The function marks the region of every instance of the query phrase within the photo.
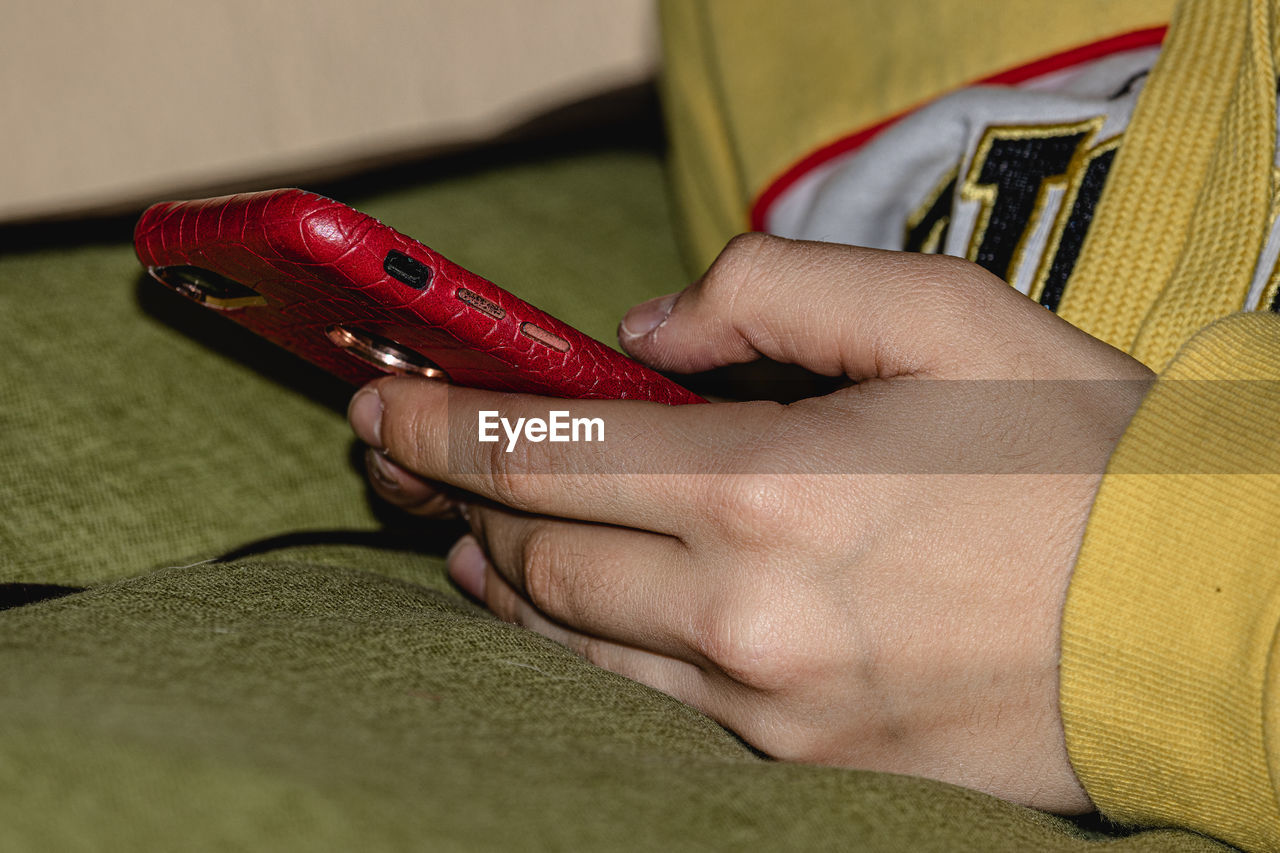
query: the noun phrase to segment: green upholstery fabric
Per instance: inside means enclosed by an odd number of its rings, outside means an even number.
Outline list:
[[[949,786],[917,779],[769,762],[689,707],[583,662],[538,636],[497,622],[463,598],[443,575],[440,556],[458,529],[412,521],[370,505],[342,413],[349,391],[246,337],[221,320],[142,279],[123,233],[118,242],[10,248],[0,259],[0,432],[4,473],[0,510],[0,580],[89,586],[85,592],[0,611],[0,850],[496,850],[719,849],[1076,851],[1105,840],[1120,851],[1220,850],[1219,844],[1168,830],[1119,837]],[[606,341],[630,303],[683,286],[657,156],[621,148],[497,165],[453,176],[432,170],[403,186],[343,197]]]
[[[352,389],[263,343],[222,318],[169,292],[143,275],[128,243],[69,247],[60,245],[0,257],[0,340],[5,341],[0,406],[8,494],[0,521],[0,580],[85,584],[138,574],[159,564],[185,564],[265,536],[306,530],[373,529],[378,525],[362,488],[362,465],[348,453],[355,444],[341,414]],[[342,198],[601,339],[613,342],[617,322],[633,301],[685,286],[673,244],[660,167],[650,154],[615,150],[583,158],[549,159],[430,180],[408,189]]]

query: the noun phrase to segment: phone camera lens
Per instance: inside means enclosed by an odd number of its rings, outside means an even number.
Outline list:
[[[197,302],[219,310],[230,310],[254,306],[267,306],[265,298],[253,289],[211,270],[191,265],[171,266],[149,266],[148,271],[151,276],[166,286]]]
[[[446,373],[424,356],[389,339],[371,332],[351,328],[341,325],[332,325],[325,330],[330,341],[353,356],[386,372],[407,374],[448,381]]]

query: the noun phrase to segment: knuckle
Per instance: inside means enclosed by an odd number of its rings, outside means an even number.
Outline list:
[[[990,277],[992,274],[979,264],[961,256],[948,254],[927,255],[928,262],[942,272],[954,276],[985,278]]]
[[[550,530],[538,525],[530,531],[522,543],[520,557],[524,591],[530,602],[537,609],[554,617],[561,614],[567,597],[564,580],[565,574],[561,550]]]
[[[757,586],[753,593],[719,606],[703,620],[703,626],[699,631],[701,642],[699,651],[718,669],[733,681],[758,691],[771,692],[783,690],[795,684],[802,675],[803,663],[790,636],[787,621],[772,604],[769,596],[760,594]]]
[[[383,447],[391,457],[406,467],[435,471],[444,461],[444,449],[448,447],[454,431],[447,395],[448,389],[438,387],[440,383],[418,382],[395,379],[378,380],[377,387],[382,404],[379,433]]]
[[[537,505],[545,495],[546,489],[545,476],[532,470],[534,452],[526,442],[517,442],[509,452],[502,444],[492,445],[488,451],[489,477],[494,499],[507,506],[522,509]]]
[[[749,264],[754,264],[760,254],[770,252],[773,247],[788,241],[773,235],[761,232],[746,232],[737,235],[729,240],[720,257],[730,261],[745,261]]]
[[[382,438],[388,454],[403,466],[412,469],[421,467],[425,449],[437,446],[436,423],[435,415],[426,407],[411,406],[398,410],[384,410],[382,429]]]
[[[917,304],[931,308],[937,319],[950,324],[970,320],[977,314],[986,313],[992,294],[999,290],[1008,290],[1008,285],[981,266],[964,258],[948,255],[928,256],[928,263],[913,283]]]
[[[762,272],[781,245],[790,241],[759,232],[752,232],[737,235],[730,240],[697,285],[698,297],[715,304],[731,303],[740,291],[749,290],[758,285],[762,279]]]
[[[983,337],[978,331],[991,329],[993,315],[998,308],[1000,291],[1013,291],[1007,285],[978,265],[963,258],[947,255],[918,255],[900,253],[882,261],[868,277],[867,285],[876,295],[870,314],[873,325],[884,330],[881,346],[903,370],[928,373],[962,364],[980,352],[964,342]],[[936,347],[921,347],[920,341],[947,341],[950,346],[939,352]],[[958,356],[952,350],[965,352]]]
[[[783,474],[753,472],[727,476],[714,485],[705,503],[725,542],[774,548],[787,541],[802,521],[801,503],[791,480]],[[761,459],[761,466],[768,463],[768,459]],[[750,465],[752,461],[749,455],[746,460]]]
[[[771,250],[771,247],[782,242],[782,239],[766,233],[758,232],[745,232],[732,237],[721,252],[713,266],[726,265],[753,265],[757,262],[758,256]]]
[[[913,305],[912,340],[948,340],[951,346],[934,356],[934,367],[948,375],[965,375],[984,365],[1014,366],[1009,362],[1020,357],[1023,347],[1021,338],[1006,326],[1011,316],[1020,317],[1018,327],[1022,329],[1025,316],[1018,313],[1031,306],[1027,299],[1004,281],[981,266],[963,258],[946,255],[928,256],[917,268],[912,278],[905,283],[902,297]]]

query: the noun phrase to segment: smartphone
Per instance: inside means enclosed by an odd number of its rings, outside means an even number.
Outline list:
[[[389,372],[418,375],[476,388],[568,398],[624,398],[676,404],[705,402],[698,395],[536,308],[388,226],[337,201],[294,188],[195,200],[158,203],[145,210],[134,231],[134,245],[141,264],[160,282],[355,385]]]

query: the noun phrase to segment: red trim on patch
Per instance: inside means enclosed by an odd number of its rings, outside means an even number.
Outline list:
[[[977,85],[1013,85],[1117,53],[1161,44],[1168,28],[1161,26],[1129,32],[1073,48],[979,79],[959,88]],[[759,194],[750,211],[751,229],[757,231],[763,231],[768,210],[776,200],[807,173],[832,159],[861,147],[881,132],[934,99],[923,103],[822,146],[800,160],[776,178]]]

